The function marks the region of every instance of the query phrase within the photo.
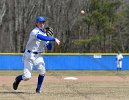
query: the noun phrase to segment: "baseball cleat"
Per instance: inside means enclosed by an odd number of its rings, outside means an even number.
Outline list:
[[[41,93],[41,91],[37,89],[36,88],[36,93]]]
[[[20,80],[19,82],[16,78],[13,84],[13,89],[16,90],[17,90],[18,86],[20,82]]]

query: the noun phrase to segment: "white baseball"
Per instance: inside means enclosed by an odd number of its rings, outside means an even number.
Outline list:
[[[83,10],[81,10],[81,14],[84,14],[86,12]]]

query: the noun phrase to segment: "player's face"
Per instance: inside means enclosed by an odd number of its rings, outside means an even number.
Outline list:
[[[37,25],[39,28],[44,28],[45,24],[45,22],[38,22]]]

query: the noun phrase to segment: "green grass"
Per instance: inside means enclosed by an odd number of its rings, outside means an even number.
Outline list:
[[[106,70],[98,71],[94,71],[88,70],[90,71],[86,70],[47,70],[46,73],[47,76],[93,76],[91,75],[95,76],[99,75],[97,76],[129,76],[129,71],[123,71],[119,72],[115,71],[104,71]],[[8,76],[6,75],[11,76],[15,76],[21,74],[22,74],[22,70],[0,70],[0,76]],[[38,72],[34,70],[32,73],[33,76],[38,75]]]

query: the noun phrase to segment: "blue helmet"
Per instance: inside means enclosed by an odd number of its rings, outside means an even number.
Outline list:
[[[43,16],[39,16],[36,18],[36,22],[45,22],[46,20],[47,19]]]

